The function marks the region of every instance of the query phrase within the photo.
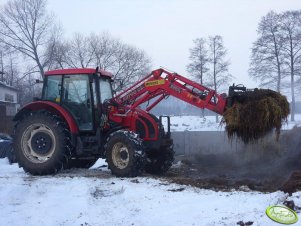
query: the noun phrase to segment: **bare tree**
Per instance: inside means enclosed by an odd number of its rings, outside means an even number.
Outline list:
[[[8,85],[13,86],[15,86],[19,76],[19,72],[17,64],[16,56],[9,54],[6,65],[4,68],[5,76],[5,81]]]
[[[99,66],[103,69],[105,70],[108,68],[112,68],[114,64],[116,61],[116,56],[122,44],[119,40],[115,39],[112,37],[107,33],[103,33],[99,35],[91,34],[89,38],[89,43],[93,53],[94,53],[94,58],[95,64]]]
[[[194,45],[194,47],[190,49],[190,55],[189,60],[190,58],[191,63],[187,65],[187,71],[193,76],[199,80],[201,84],[205,84],[204,83],[205,74],[209,71],[208,64],[209,64],[208,51],[206,44],[206,42],[204,38],[198,38],[193,41]]]
[[[92,34],[89,36],[85,36],[81,34],[75,34],[71,40],[67,41],[54,41],[49,47],[48,52],[49,56],[48,57],[52,59],[51,61],[52,68],[79,67],[85,68],[88,67],[95,67],[99,66],[103,69],[111,72],[114,76],[115,80],[119,86],[118,89],[121,89],[135,82],[142,76],[146,75],[150,70],[150,59],[145,52],[134,47],[123,43],[119,40],[112,37],[107,33],[102,33],[98,35]]]
[[[0,43],[0,65],[1,79],[0,81],[5,83],[7,84],[11,83],[9,81],[10,79],[8,74],[7,73],[7,66],[10,62],[11,64],[11,59],[13,58],[15,62],[16,56],[17,54],[12,51],[5,45],[2,44],[4,43]]]
[[[17,51],[29,58],[35,63],[39,73],[43,76],[44,69],[43,65],[45,60],[44,57],[44,48],[50,40],[53,33],[52,29],[54,28],[53,23],[53,19],[46,11],[46,0],[11,0],[4,5],[0,10],[0,42]]]
[[[2,48],[0,44],[0,65],[1,79],[0,81],[8,85],[13,86],[18,77],[18,71],[16,68],[18,64],[17,62],[18,56],[19,55],[11,51],[9,51],[6,47]]]
[[[66,64],[70,67],[79,67],[84,68],[92,66],[95,66],[95,63],[93,62],[94,58],[94,49],[92,49],[90,44],[89,43],[89,38],[79,33],[76,33],[70,41],[66,43],[67,47],[66,58]]]
[[[76,33],[72,39],[67,41],[55,39],[49,44],[47,51],[48,57],[51,63],[51,68],[80,67],[94,67],[99,66],[103,69],[108,66],[110,66],[115,62],[109,61],[117,50],[117,48],[113,48],[113,44],[114,40],[110,37],[106,35],[98,35],[92,34],[87,37],[81,34]]]
[[[227,55],[227,51],[224,46],[222,37],[218,35],[214,36],[209,37],[209,60],[211,64],[212,68],[212,74],[211,72],[212,80],[212,84],[210,84],[216,91],[224,85],[228,85],[229,83],[232,79],[232,75],[230,74],[229,73],[228,68],[230,64],[229,60],[225,59]]]
[[[48,70],[51,69],[62,69],[66,67],[67,65],[67,54],[70,48],[68,44],[66,42],[54,39],[47,47],[46,53],[48,61]]]
[[[283,52],[283,40],[281,34],[281,29],[280,24],[281,16],[272,11],[270,11],[267,15],[262,18],[259,24],[257,32],[259,36],[253,45],[249,73],[249,75],[257,81],[259,81],[261,86],[275,89],[280,92],[282,85],[282,80],[285,75],[283,72],[283,65],[284,61]]]
[[[20,57],[17,53],[13,52],[6,52],[2,59],[3,61],[3,69],[2,69],[4,73],[3,78],[3,82],[7,84],[16,88],[17,88],[18,92],[18,103],[22,105],[23,105],[31,101],[34,95],[33,91],[34,89],[34,85],[33,80],[27,70],[26,69],[28,68],[20,68]],[[28,70],[32,72],[32,67],[29,67]],[[25,74],[21,73],[21,70],[23,73],[25,69]]]
[[[116,81],[117,89],[122,89],[127,86],[133,83],[143,76],[145,76],[150,70],[150,60],[144,51],[138,49],[132,46],[125,44],[119,40],[112,37],[107,33],[103,33],[99,35],[93,34],[89,36],[90,51],[93,55],[93,62],[95,66],[101,66],[101,68],[112,72]]]
[[[150,58],[146,55],[144,51],[138,49],[132,46],[125,44],[119,40],[115,39],[105,32],[99,35],[92,34],[87,37],[81,34],[75,34],[73,38],[69,41],[63,42],[55,42],[50,48],[49,54],[52,54],[53,63],[53,67],[59,68],[70,67],[95,67],[99,66],[103,69],[113,72],[114,78],[119,86],[118,89],[121,89],[135,82],[142,76],[146,75],[150,70]]]
[[[134,47],[125,44],[121,44],[115,56],[115,62],[110,69],[113,72],[115,80],[119,81],[117,89],[122,89],[132,84],[137,81],[142,77],[146,75],[150,72],[150,67],[151,61],[144,51],[138,49]]]
[[[301,74],[301,70],[300,72],[301,66],[301,11],[288,11],[283,13],[281,17],[281,27],[284,44],[284,49],[285,63],[288,69],[288,73],[290,77],[291,99],[291,121],[294,121],[295,111],[295,92],[296,78],[298,82],[298,78]]]
[[[37,84],[35,84],[32,73],[27,75],[27,76],[19,78],[19,79],[15,85],[15,86],[18,90],[18,96],[19,104],[22,106],[30,102],[32,102],[32,100],[35,96],[39,96],[41,92],[41,91],[40,87],[37,87]]]
[[[232,75],[228,73],[228,68],[230,64],[228,60],[225,59],[227,55],[227,51],[224,46],[222,37],[218,35],[214,36],[210,36],[209,39],[209,59],[211,64],[212,70],[210,74],[211,80],[210,78],[211,83],[209,83],[209,86],[213,87],[215,91],[217,91],[223,86],[229,83],[232,79]],[[218,117],[216,114],[216,122],[218,122]]]
[[[4,82],[4,60],[3,62],[4,54],[2,50],[0,52],[0,68],[1,82]]]
[[[62,67],[60,68],[64,68],[57,64],[60,62],[60,57],[62,61],[62,55],[66,54],[67,49],[65,45],[61,40],[62,40],[62,30],[60,26],[54,26],[52,30],[52,34],[50,38],[45,47],[44,56],[44,60],[43,67],[45,70],[49,70],[55,68]]]

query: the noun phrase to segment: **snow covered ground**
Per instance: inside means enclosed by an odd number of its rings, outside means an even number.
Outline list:
[[[41,225],[45,226],[62,225],[115,225],[140,225],[170,225],[174,226],[181,225],[236,225],[240,221],[246,222],[252,221],[254,225],[279,225],[268,218],[265,214],[266,208],[270,205],[280,204],[289,196],[282,192],[266,193],[247,191],[216,192],[211,190],[199,189],[187,186],[171,184],[163,180],[145,177],[131,178],[115,178],[104,168],[98,168],[105,163],[101,159],[91,170],[72,170],[67,173],[61,173],[55,176],[34,177],[24,173],[16,164],[9,165],[7,159],[0,159],[0,225]],[[301,192],[296,192],[289,199],[293,199],[296,205],[301,206]],[[294,225],[301,225],[300,221]]]
[[[280,191],[269,193],[251,191],[242,187],[240,190],[224,191],[215,191],[174,184],[170,183],[163,179],[155,179],[150,177],[126,178],[116,178],[103,166],[105,162],[101,159],[90,170],[75,170],[65,171],[54,176],[35,177],[27,174],[15,164],[9,165],[7,159],[0,159],[0,226],[5,225],[41,225],[45,226],[60,225],[66,226],[81,225],[85,226],[104,225],[137,225],[141,226],[148,225],[206,225],[210,226],[219,225],[236,225],[240,221],[246,222],[250,221],[255,225],[279,225],[268,218],[265,213],[266,208],[271,205],[282,204],[284,200],[293,200],[297,206],[301,206],[301,191],[294,193],[291,197]],[[171,131],[223,131],[224,129],[219,123],[215,123],[215,116],[207,116],[205,119],[199,116],[172,116],[171,121]],[[296,122],[285,125],[283,129],[291,129],[294,125],[301,126],[301,115],[296,115]],[[296,225],[301,225],[301,220]]]
[[[222,131],[224,130],[224,126],[219,123],[216,123],[216,119],[215,116],[204,116],[206,117],[198,116],[171,116],[171,130],[172,132],[177,131]],[[295,117],[295,122],[292,122],[288,120],[288,122],[283,125],[282,129],[287,130],[292,129],[295,125],[300,126],[301,126],[301,114],[296,114]],[[219,122],[221,119],[221,117],[219,117]],[[290,119],[290,116],[287,118]]]

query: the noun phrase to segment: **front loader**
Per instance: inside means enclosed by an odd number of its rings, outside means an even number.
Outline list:
[[[130,177],[139,175],[144,171],[155,174],[162,174],[170,168],[174,159],[173,143],[170,132],[170,118],[166,116],[157,117],[148,112],[162,100],[169,96],[173,96],[202,109],[206,108],[219,114],[223,114],[228,106],[232,105],[234,99],[239,97],[241,93],[247,90],[243,87],[230,87],[230,96],[223,94],[219,95],[215,91],[175,73],[169,72],[163,69],[154,70],[150,74],[127,89],[114,97],[112,89],[112,74],[103,70],[87,69],[66,69],[49,71],[45,73],[41,98],[23,107],[14,118],[15,123],[13,143],[17,161],[24,171],[34,175],[41,175],[54,174],[60,170],[74,167],[89,168],[100,158],[105,158],[112,173],[120,177]],[[165,131],[162,121],[163,117],[167,117],[167,131]],[[141,105],[152,100],[151,104],[142,110]]]

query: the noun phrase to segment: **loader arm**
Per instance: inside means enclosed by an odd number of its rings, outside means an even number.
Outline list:
[[[116,96],[113,100],[117,103],[124,106],[128,106],[129,111],[136,109],[140,105],[156,98],[145,110],[149,111],[157,105],[161,101],[169,96],[175,97],[190,104],[202,109],[208,109],[219,114],[223,114],[227,103],[226,94],[218,94],[213,90],[175,73],[172,73],[163,69],[158,69],[153,71],[147,76]]]

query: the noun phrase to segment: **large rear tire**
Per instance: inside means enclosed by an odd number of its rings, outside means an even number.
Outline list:
[[[142,174],[146,162],[143,144],[142,139],[139,138],[138,135],[130,131],[124,130],[120,130],[111,134],[105,147],[106,153],[106,160],[108,164],[108,168],[111,170],[112,174],[118,177],[134,177]]]
[[[41,111],[39,112],[34,112],[26,117],[24,117],[16,124],[14,134],[13,143],[16,159],[20,167],[22,167],[26,173],[28,172],[33,175],[44,175],[53,174],[61,170],[71,154],[70,133],[65,124],[61,118],[46,111]]]
[[[172,147],[165,147],[158,150],[151,150],[148,152],[147,153],[147,162],[145,168],[145,170],[147,173],[159,175],[163,174],[169,170],[174,160],[174,155],[175,153]]]

